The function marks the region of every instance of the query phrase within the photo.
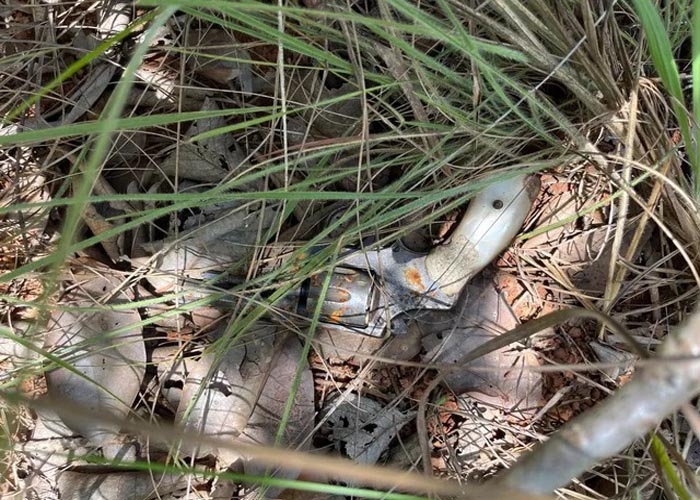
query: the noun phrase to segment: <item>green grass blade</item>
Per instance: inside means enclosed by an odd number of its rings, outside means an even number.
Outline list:
[[[694,191],[696,199],[700,199],[700,156],[695,134],[691,131],[697,129],[697,125],[689,123],[687,110],[683,94],[680,75],[668,31],[665,26],[658,9],[650,0],[632,0],[647,39],[649,51],[655,67],[671,99],[671,105],[677,120],[684,141],[689,162],[694,174]]]

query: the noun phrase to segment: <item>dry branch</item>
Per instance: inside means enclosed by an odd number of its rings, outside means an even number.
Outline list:
[[[696,312],[676,333],[669,336],[661,346],[656,357],[643,366],[632,381],[598,406],[574,419],[531,453],[523,457],[511,468],[494,480],[496,484],[531,494],[545,494],[565,485],[572,479],[628,446],[635,440],[651,430],[668,415],[700,392],[700,312]]]

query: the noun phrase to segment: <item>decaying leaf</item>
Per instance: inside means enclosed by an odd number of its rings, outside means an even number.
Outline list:
[[[114,472],[102,474],[65,471],[58,477],[58,488],[61,494],[61,500],[145,500],[153,498],[160,498],[165,495],[185,487],[188,483],[187,475],[177,474],[160,474],[152,471],[146,472]]]
[[[248,393],[234,392],[234,388],[222,371],[217,369],[212,356],[204,356],[196,361],[188,360],[182,361],[186,376],[175,418],[177,422],[184,423],[185,428],[206,436],[213,436],[224,439],[234,439],[245,425],[251,410],[247,397]],[[216,450],[200,446],[180,450],[186,456],[199,457],[216,454]]]
[[[89,448],[86,440],[82,438],[67,438],[61,435],[39,431],[34,433],[32,439],[22,444],[18,450],[27,459],[29,467],[27,471],[28,475],[24,481],[26,498],[34,498],[44,500],[60,500],[57,496],[57,477],[72,457],[79,456],[85,456],[94,451]]]
[[[280,442],[277,440],[278,430],[299,364],[303,362],[301,345],[297,337],[278,333],[276,326],[259,324],[230,347],[225,347],[221,344],[207,348],[205,354],[198,357],[184,357],[178,348],[160,348],[153,352],[153,361],[157,366],[161,392],[176,411],[176,421],[189,430],[205,436],[251,444],[286,446],[304,450],[309,449],[310,443],[304,440],[313,424],[315,414],[313,380],[309,369],[304,366],[294,398],[294,402]],[[179,449],[184,456],[201,457],[214,454],[225,469],[241,460],[246,473],[263,475],[267,469],[228,449],[215,449],[201,444]],[[212,336],[225,343],[225,337],[221,331]],[[284,477],[296,477],[294,471],[283,471]]]
[[[230,270],[234,268],[243,269],[247,264],[246,258],[254,252],[256,244],[272,226],[277,219],[278,213],[276,207],[267,206],[259,210],[250,210],[249,206],[237,204],[233,207],[220,207],[203,214],[201,220],[188,222],[188,226],[176,239],[172,238],[144,245],[145,250],[150,253],[159,252],[155,258],[139,257],[131,260],[134,265],[149,266],[153,271],[146,277],[158,293],[170,292],[189,282],[192,289],[192,299],[201,297],[204,293],[197,293],[190,282],[203,280],[212,271]]]
[[[546,256],[547,261],[551,266],[562,270],[577,290],[592,296],[603,296],[609,277],[609,269],[612,256],[612,242],[615,231],[614,224],[609,224],[602,209],[594,207],[603,199],[604,193],[598,192],[581,194],[567,179],[552,175],[543,177],[543,182],[549,194],[548,201],[536,218],[536,226],[541,227],[556,226],[524,242],[523,249],[527,252],[536,252]],[[627,251],[633,235],[637,228],[636,221],[631,220],[625,230],[620,250],[624,255]],[[584,219],[587,225],[582,226]],[[646,239],[651,234],[647,232]]]
[[[473,279],[466,287],[456,313],[432,312],[418,318],[418,325],[423,334],[424,361],[452,366],[459,363],[469,353],[477,347],[498,335],[515,327],[518,323],[509,306],[496,289],[492,280],[482,274]],[[457,394],[468,393],[479,399],[485,400],[502,407],[525,409],[535,407],[540,398],[541,385],[540,374],[527,368],[538,365],[535,355],[524,349],[519,351],[506,348],[486,355],[466,365],[463,370],[446,373],[444,379],[449,388]]]
[[[125,279],[126,275],[107,267],[96,261],[86,258],[74,259],[70,267],[61,278],[68,283],[68,288],[61,300],[62,303],[78,305],[83,302],[89,302],[94,305],[97,303],[104,304],[108,302],[123,304],[133,299],[133,294]]]
[[[112,144],[109,157],[106,160],[107,165],[111,167],[124,166],[122,165],[132,166],[137,164],[140,160],[147,142],[147,135],[139,131],[123,131],[111,138]]]
[[[378,337],[373,337],[340,330],[331,330],[327,328],[319,327],[316,335],[314,339],[314,347],[321,357],[334,360],[336,363],[349,361],[355,359],[362,358],[363,355],[373,355],[380,349],[385,339]]]
[[[207,272],[224,269],[233,262],[227,258],[213,255],[209,252],[206,244],[194,240],[190,242],[184,242],[180,244],[173,244],[171,248],[159,254],[156,258],[148,257],[141,257],[132,259],[132,263],[137,266],[149,266],[147,278],[157,293],[168,293],[189,284],[193,294],[188,293],[185,298],[200,298],[203,294],[196,291],[196,286],[191,282],[205,279]]]
[[[296,336],[288,335],[281,344],[259,398],[246,428],[238,440],[243,443],[273,446],[273,445],[300,450],[307,450],[311,449],[310,434],[313,427],[315,414],[313,377],[303,357],[302,345]],[[263,475],[267,469],[249,461],[244,461],[244,472],[255,475]],[[280,441],[277,437],[288,399],[295,390],[292,404]],[[276,477],[296,478],[299,473],[289,470],[282,471],[268,471]],[[277,498],[280,489],[272,488],[264,492],[266,498]],[[301,370],[298,387],[293,385],[297,371]]]
[[[483,405],[466,396],[457,397],[459,414],[463,419],[456,431],[457,439],[454,445],[454,451],[459,463],[467,467],[466,473],[472,475],[478,472],[485,473],[492,469],[494,457],[490,455],[488,450],[510,448],[519,445],[521,437],[514,434],[513,429],[502,423],[510,416],[507,411],[502,411],[489,405]]]
[[[279,424],[289,396],[294,388],[292,384],[302,358],[302,346],[296,337],[279,334],[275,326],[261,324],[239,339],[233,347],[211,346],[202,356],[186,358],[177,348],[158,348],[152,356],[157,366],[162,393],[176,410],[176,421],[189,430],[205,436],[251,444],[287,446],[305,450],[310,448],[310,443],[304,440],[313,423],[315,414],[313,380],[307,367],[303,368],[299,385],[296,389],[294,400],[281,440],[277,440]],[[267,469],[228,449],[215,449],[200,444],[179,449],[184,456],[201,457],[213,454],[225,468],[241,460],[247,473],[264,474]],[[281,473],[288,477],[295,477],[296,473],[287,470]],[[219,332],[219,341],[224,342],[223,332]]]
[[[250,64],[250,55],[238,42],[230,31],[212,28],[205,30],[191,29],[188,33],[186,47],[194,52],[188,60],[190,67],[197,73],[211,80],[221,83],[227,83],[238,78],[242,92],[249,94],[253,91],[253,79]]]
[[[388,448],[390,443],[404,425],[415,417],[415,412],[409,411],[402,411],[396,407],[387,407],[383,404],[372,399],[362,396],[355,396],[343,402],[327,417],[327,425],[332,429],[329,437],[338,451],[359,463],[371,465],[377,463],[380,457]]]
[[[21,452],[27,459],[30,465],[25,483],[28,494],[27,498],[35,498],[43,500],[59,500],[55,493],[60,492],[60,499],[69,498],[79,498],[88,500],[106,498],[122,499],[127,497],[119,496],[104,496],[124,491],[118,487],[112,492],[97,486],[94,491],[89,492],[82,489],[85,484],[94,480],[93,486],[107,481],[113,486],[117,485],[114,479],[107,480],[105,474],[79,474],[72,478],[66,477],[72,474],[65,471],[67,465],[75,465],[81,463],[80,458],[94,453],[94,449],[86,439],[78,436],[64,425],[59,415],[49,408],[44,407],[37,410],[38,418],[30,440],[22,445]],[[140,490],[137,484],[136,491]],[[59,481],[60,476],[63,480]]]
[[[250,204],[232,203],[219,205],[203,209],[197,217],[186,220],[178,241],[196,240],[202,243],[206,242],[208,252],[218,255],[226,256],[232,261],[239,259],[251,253],[255,244],[268,237],[267,231],[278,221],[280,207],[275,205],[254,203]]]
[[[64,402],[68,401],[95,413],[110,414],[114,420],[101,421],[60,416],[67,426],[87,438],[97,446],[102,446],[106,457],[111,458],[123,452],[119,436],[119,425],[115,423],[127,417],[133,402],[139,390],[145,372],[146,354],[142,336],[141,318],[137,310],[129,309],[117,309],[112,306],[126,303],[125,296],[119,292],[103,303],[98,300],[113,291],[115,277],[108,278],[109,269],[100,269],[101,275],[83,281],[73,292],[69,293],[51,314],[44,345],[65,364],[46,373],[49,396]]]
[[[230,347],[220,347],[221,351],[211,347],[205,349],[205,353],[196,358],[178,357],[175,350],[159,349],[154,354],[154,360],[157,364],[163,393],[176,410],[176,421],[183,424],[185,428],[205,436],[228,437],[232,440],[236,439],[247,425],[266,379],[277,348],[278,339],[275,326],[259,325]],[[218,455],[222,462],[228,464],[238,459],[238,455],[229,456],[226,450],[221,451],[199,446],[179,450],[183,455],[199,457],[211,454]]]
[[[65,310],[54,312],[51,316],[47,338],[47,347],[62,358],[72,369],[61,367],[46,373],[49,394],[53,397],[65,401],[70,401],[95,413],[110,414],[117,419],[124,419],[128,414],[132,403],[138,393],[145,370],[146,355],[141,334],[140,317],[137,311],[111,311],[107,309],[98,312],[80,313]],[[109,421],[79,420],[65,417],[64,422],[71,428],[97,445],[104,447],[103,452],[108,456],[107,445],[117,440],[119,425]]]
[[[273,445],[287,401],[293,389],[296,389],[293,405],[283,433],[285,445],[306,449],[310,449],[310,442],[301,440],[305,433],[310,431],[315,412],[314,406],[313,381],[303,356],[302,345],[296,336],[288,335],[280,346],[262,391],[247,428],[239,439],[244,442]],[[301,365],[302,372],[298,388],[291,387],[295,376]]]
[[[566,485],[571,481],[607,458],[614,456],[637,440],[658,428],[658,424],[684,404],[697,396],[700,380],[700,313],[696,312],[688,318],[686,323],[668,336],[657,350],[653,361],[638,369],[630,381],[592,409],[577,416],[526,455],[522,457],[510,468],[503,471],[490,482],[497,487],[514,488],[528,494],[547,494]]]
[[[94,235],[99,236],[114,230],[114,225],[108,221],[103,215],[99,213],[95,205],[89,203],[85,205],[80,217]],[[107,255],[113,262],[117,262],[122,254],[121,250],[118,243],[118,236],[113,236],[109,237],[103,237],[100,242]]]
[[[237,172],[244,162],[244,156],[238,153],[237,146],[232,135],[223,133],[195,143],[186,140],[176,144],[159,165],[163,173],[180,178],[212,183],[218,183]],[[199,134],[221,128],[228,125],[223,117],[213,117],[198,120],[193,123],[188,131],[186,139],[194,137]],[[212,100],[207,98],[202,105],[201,111],[216,111],[221,108]]]
[[[45,172],[33,157],[31,148],[20,148],[16,155],[3,155],[0,165],[0,174],[3,178],[0,182],[0,208],[12,207],[14,205],[26,204],[29,208],[4,213],[0,218],[1,225],[4,234],[23,238],[25,242],[36,243],[44,231],[47,223],[49,210],[44,204],[49,200],[51,195],[47,186],[47,177]]]
[[[4,328],[0,330],[0,372],[3,377],[8,376],[10,371],[27,367],[39,359],[40,355],[32,346],[39,348],[43,342],[41,333],[31,335],[32,329],[28,323],[21,321],[17,321],[12,323],[12,328],[7,330],[7,334],[3,332]],[[15,336],[22,338],[23,343],[16,341]]]
[[[608,364],[608,363],[616,365],[607,367],[602,369],[603,373],[615,381],[619,381],[620,376],[631,371],[634,364],[637,359],[637,356],[629,352],[619,350],[595,340],[589,343],[591,348],[600,362]]]
[[[333,100],[334,102],[323,105],[317,105],[304,114],[304,118],[314,137],[343,137],[355,134],[360,126],[363,109],[361,96],[356,95],[358,89],[355,85],[346,82],[335,88],[326,87],[328,75],[322,71],[311,70],[307,71],[298,70],[287,77],[289,89],[288,100],[303,105]]]
[[[125,30],[132,19],[132,4],[129,2],[103,2],[100,6],[99,13],[100,17],[98,27],[98,32],[101,39],[118,34]]]

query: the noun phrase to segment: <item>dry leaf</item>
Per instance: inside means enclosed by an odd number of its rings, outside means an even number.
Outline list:
[[[426,335],[422,340],[425,353],[423,361],[452,366],[459,363],[471,351],[500,334],[514,328],[518,322],[507,303],[496,289],[492,280],[482,274],[473,279],[466,287],[460,300],[462,306],[451,312],[432,312],[418,318],[418,326]],[[449,388],[457,394],[468,393],[479,399],[493,403],[501,407],[534,408],[540,401],[541,375],[527,368],[538,365],[536,357],[527,351],[505,348],[486,355],[468,364],[462,371],[446,373],[444,379]]]
[[[390,443],[404,425],[415,417],[415,412],[404,412],[395,407],[388,407],[372,399],[362,396],[351,395],[349,399],[341,403],[327,418],[327,424],[331,429],[330,438],[337,450],[358,463],[370,465],[376,464],[381,456],[388,448]]]
[[[227,83],[237,78],[244,93],[249,94],[253,91],[253,80],[250,62],[250,55],[237,41],[231,32],[226,30],[214,29],[201,30],[191,29],[188,33],[186,47],[195,53],[187,60],[193,71],[209,79],[219,83]]]
[[[344,83],[337,88],[326,88],[322,71],[303,71],[299,70],[287,76],[288,88],[288,100],[303,105],[314,103],[313,109],[304,114],[305,123],[311,127],[312,136],[333,138],[354,135],[360,127],[363,109],[362,100],[359,95],[351,95],[358,92],[358,88],[350,83]],[[321,106],[317,103],[334,99],[335,102]]]
[[[249,257],[253,252],[259,239],[276,221],[278,213],[276,208],[268,206],[260,211],[248,211],[249,206],[239,206],[235,208],[222,208],[205,215],[211,220],[193,223],[175,239],[168,239],[144,245],[144,250],[150,253],[161,252],[155,257],[138,257],[131,260],[135,266],[149,266],[151,270],[146,277],[158,293],[167,293],[183,287],[189,292],[181,300],[189,301],[201,298],[207,294],[207,290],[197,290],[193,282],[200,282],[211,277],[212,273],[245,268]]]
[[[177,474],[160,474],[152,471],[148,472],[115,472],[104,474],[88,473],[65,471],[58,477],[58,489],[61,494],[61,500],[147,500],[153,498],[160,498],[165,495],[187,486],[188,480],[187,475]]]
[[[259,398],[244,433],[239,438],[239,442],[250,444],[275,445],[303,451],[310,449],[311,444],[308,438],[313,428],[315,413],[313,376],[304,358],[301,344],[296,336],[287,335],[280,347]],[[299,384],[296,390],[281,442],[276,439],[288,399],[294,388],[293,383],[298,369],[302,370]],[[245,473],[262,476],[268,469],[252,462],[244,461]],[[299,475],[296,471],[286,469],[282,471],[272,471],[273,476],[294,479]],[[277,498],[281,490],[276,487],[265,491],[265,498]],[[257,491],[250,494],[257,499]]]
[[[146,354],[143,342],[141,320],[138,311],[115,309],[110,306],[127,303],[124,293],[112,294],[115,284],[119,280],[105,268],[98,268],[91,277],[87,269],[78,270],[74,276],[79,284],[51,314],[45,340],[45,347],[70,367],[58,367],[46,373],[49,397],[71,402],[78,406],[88,408],[94,412],[111,414],[117,420],[126,418],[140,387],[145,372]],[[113,423],[86,419],[77,419],[61,416],[66,425],[98,446],[102,446],[104,455],[109,458],[124,452],[119,436],[119,426]],[[105,304],[98,302],[103,296],[111,297]],[[92,309],[82,313],[78,307]]]
[[[208,347],[206,352],[197,358],[174,357],[173,352],[166,349],[154,352],[154,361],[158,363],[158,370],[163,392],[171,404],[177,408],[176,421],[184,425],[186,429],[208,436],[237,438],[248,424],[263,386],[266,382],[271,364],[279,347],[277,343],[276,326],[258,325],[230,347],[220,345]],[[221,461],[227,465],[237,460],[239,456],[228,452],[195,446],[180,450],[186,456],[202,457],[211,454],[217,455]],[[222,354],[217,354],[217,349],[223,350]],[[221,332],[213,334],[221,336]]]
[[[210,183],[218,183],[237,171],[244,164],[244,156],[238,153],[236,144],[232,134],[222,133],[195,143],[186,140],[202,133],[218,129],[228,125],[223,117],[200,118],[192,124],[184,141],[177,144],[159,164],[159,168],[166,174],[180,178]],[[216,111],[221,108],[211,99],[206,98],[201,107],[201,111]]]

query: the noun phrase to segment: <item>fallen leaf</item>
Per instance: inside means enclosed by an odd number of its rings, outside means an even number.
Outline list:
[[[281,345],[247,426],[238,441],[245,444],[273,445],[305,451],[311,448],[310,436],[313,429],[315,413],[313,377],[303,353],[302,345],[296,336],[287,335]],[[273,471],[243,459],[245,472],[254,475],[263,475],[267,472],[278,478],[295,479],[299,473],[293,470]],[[296,390],[287,420],[279,442],[277,438],[281,422],[292,390]],[[265,498],[277,498],[282,490],[278,488],[271,488],[264,491]],[[298,370],[302,370],[298,386],[294,387],[293,383]],[[252,491],[252,498],[259,498],[256,491]]]
[[[425,352],[422,360],[451,367],[460,363],[471,351],[502,333],[514,328],[518,322],[507,303],[496,289],[492,280],[483,273],[476,277],[466,286],[456,310],[447,312],[437,311],[421,316],[417,321],[424,336],[422,341]],[[474,397],[497,405],[501,407],[527,409],[536,407],[540,402],[541,382],[540,374],[527,368],[539,365],[534,354],[525,349],[514,349],[507,347],[486,355],[465,365],[463,370],[446,372],[444,376],[445,384],[458,395],[468,393]]]
[[[84,436],[97,446],[102,446],[106,458],[112,458],[123,451],[117,421],[125,419],[138,392],[145,372],[146,354],[143,342],[141,320],[138,311],[131,309],[116,309],[112,306],[126,303],[124,294],[118,293],[102,304],[98,300],[113,291],[114,277],[109,278],[108,269],[100,269],[100,276],[84,280],[51,312],[44,346],[67,365],[49,370],[46,374],[49,396],[57,400],[68,401],[91,412],[110,414],[114,420],[106,421],[79,419],[61,415],[63,422],[74,431]],[[90,309],[84,312],[76,308]]]
[[[240,86],[244,93],[249,94],[253,91],[253,81],[250,55],[236,39],[230,31],[214,28],[203,30],[189,29],[186,44],[187,50],[193,52],[188,59],[189,66],[197,73],[211,80],[221,83],[227,83],[235,79],[239,80]]]
[[[340,403],[327,418],[326,424],[332,430],[329,437],[338,451],[358,463],[369,465],[376,464],[381,456],[388,448],[391,442],[405,424],[412,420],[416,416],[414,411],[405,412],[396,407],[388,407],[377,401],[363,396],[351,395],[347,400]],[[334,407],[333,403],[329,401],[329,406]]]
[[[61,500],[147,500],[153,498],[158,498],[186,487],[188,483],[187,475],[180,474],[160,474],[152,471],[146,472],[116,472],[101,474],[65,471],[58,477],[58,489],[61,495]]]
[[[233,207],[222,207],[207,214],[208,218],[190,226],[175,238],[170,238],[144,245],[144,251],[151,253],[157,253],[156,257],[138,257],[131,260],[135,266],[149,266],[152,270],[146,277],[158,293],[170,292],[189,283],[192,292],[187,300],[194,300],[207,294],[206,290],[198,293],[190,281],[201,281],[211,276],[211,272],[230,270],[233,266],[241,269],[246,267],[247,260],[256,248],[256,243],[277,220],[279,211],[274,206],[267,206],[259,210],[252,210],[246,205],[237,205]]]
[[[620,377],[625,374],[630,372],[633,368],[635,362],[639,357],[629,352],[619,350],[594,340],[589,344],[596,356],[601,363],[613,363],[618,365],[601,369],[602,372],[616,382],[620,383]]]
[[[197,120],[192,123],[184,140],[175,144],[158,166],[163,173],[180,178],[210,183],[218,183],[231,175],[235,175],[244,166],[244,156],[238,152],[235,140],[231,134],[224,133],[218,134],[194,143],[188,140],[200,134],[222,128],[228,125],[223,117],[211,117]],[[201,111],[219,111],[219,107],[213,100],[206,98],[201,107]],[[240,188],[245,186],[236,186]]]
[[[205,353],[198,357],[182,357],[172,350],[160,349],[154,355],[154,360],[157,364],[162,390],[171,404],[177,408],[175,420],[186,429],[207,436],[235,440],[245,429],[256,407],[256,402],[268,378],[271,363],[283,357],[284,353],[275,358],[275,352],[280,348],[275,326],[258,325],[237,340],[233,346],[218,345],[205,348]],[[196,445],[180,449],[181,453],[186,456],[202,457],[210,454],[215,455],[227,465],[239,459],[239,455],[226,450],[217,450],[209,447]],[[212,334],[223,342],[223,332]]]
[[[312,129],[312,136],[334,138],[354,135],[359,129],[363,112],[363,104],[356,85],[347,82],[334,89],[326,87],[327,82],[322,71],[312,70],[305,71],[299,70],[287,76],[288,92],[288,100],[305,106],[311,103],[315,106],[304,114],[305,123]],[[323,105],[319,102],[334,100],[334,102]]]

